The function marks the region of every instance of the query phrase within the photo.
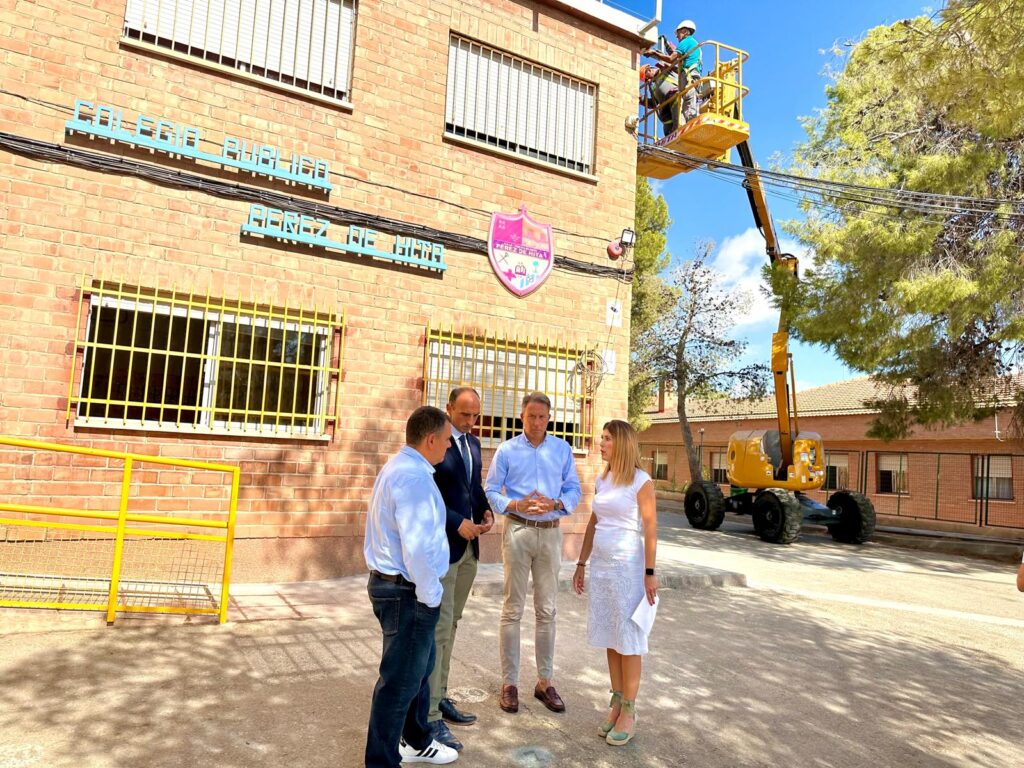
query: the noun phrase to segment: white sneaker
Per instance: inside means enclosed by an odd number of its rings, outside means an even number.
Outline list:
[[[459,753],[455,750],[433,739],[431,744],[421,750],[416,750],[401,739],[399,747],[402,763],[426,763],[442,765],[451,763],[457,760]]]

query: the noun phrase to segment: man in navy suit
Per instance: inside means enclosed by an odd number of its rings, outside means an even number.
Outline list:
[[[428,718],[433,738],[451,748],[461,750],[463,746],[447,725],[472,725],[477,716],[458,710],[447,694],[449,668],[457,627],[476,575],[479,556],[478,537],[492,528],[493,518],[481,481],[481,441],[470,433],[481,415],[480,395],[471,387],[457,387],[451,391],[446,408],[452,427],[452,436],[444,460],[435,467],[434,479],[444,501],[446,509],[446,531],[450,552],[448,573],[441,579],[443,590],[440,617],[435,633],[436,649],[436,662],[430,678],[430,710]]]

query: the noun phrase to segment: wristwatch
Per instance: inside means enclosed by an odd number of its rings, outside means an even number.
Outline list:
[[[556,499],[554,502],[554,508],[556,511],[560,511],[564,510],[564,505],[560,499]]]
[[[654,576],[655,574],[655,569],[653,568],[646,568],[644,573],[648,576]]]

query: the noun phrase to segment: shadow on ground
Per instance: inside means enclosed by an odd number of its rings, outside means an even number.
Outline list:
[[[854,614],[823,614],[809,601],[754,590],[710,589],[687,593],[665,589],[639,702],[639,732],[634,744],[616,750],[597,738],[607,687],[603,653],[585,644],[586,601],[573,595],[560,595],[557,683],[570,709],[565,716],[551,715],[529,696],[534,672],[530,622],[524,622],[522,712],[507,716],[496,708],[498,600],[473,598],[460,629],[451,681],[453,691],[481,716],[478,725],[458,731],[468,745],[458,765],[539,768],[550,766],[843,766],[1004,766],[1024,764],[1018,736],[1022,719],[1020,662],[952,644],[941,644],[909,627],[894,632],[865,630]],[[354,768],[361,765],[370,690],[376,675],[380,638],[364,594],[353,594],[348,615],[327,619],[243,622],[219,626],[119,626],[108,630],[13,634],[0,637],[0,767],[127,768],[177,766]]]
[[[902,572],[905,566],[925,568],[934,576],[952,575],[958,578],[984,570],[991,570],[991,565],[985,562],[923,551],[908,551],[873,542],[858,546],[836,543],[820,528],[804,529],[798,542],[788,545],[780,545],[763,542],[754,532],[749,517],[729,515],[721,529],[714,531],[702,531],[691,528],[683,514],[659,508],[659,539],[668,543],[726,554],[754,554],[763,561],[784,564],[793,562],[798,556],[801,565],[818,566],[855,571],[887,571]]]

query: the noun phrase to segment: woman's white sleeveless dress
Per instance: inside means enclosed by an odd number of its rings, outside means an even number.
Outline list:
[[[615,485],[611,475],[598,479],[592,509],[598,518],[589,570],[587,635],[589,644],[596,647],[610,648],[623,655],[640,655],[648,652],[648,635],[630,619],[641,600],[645,599],[644,578],[645,571],[643,529],[637,502],[637,492],[651,477],[644,471],[638,468],[630,485]]]

